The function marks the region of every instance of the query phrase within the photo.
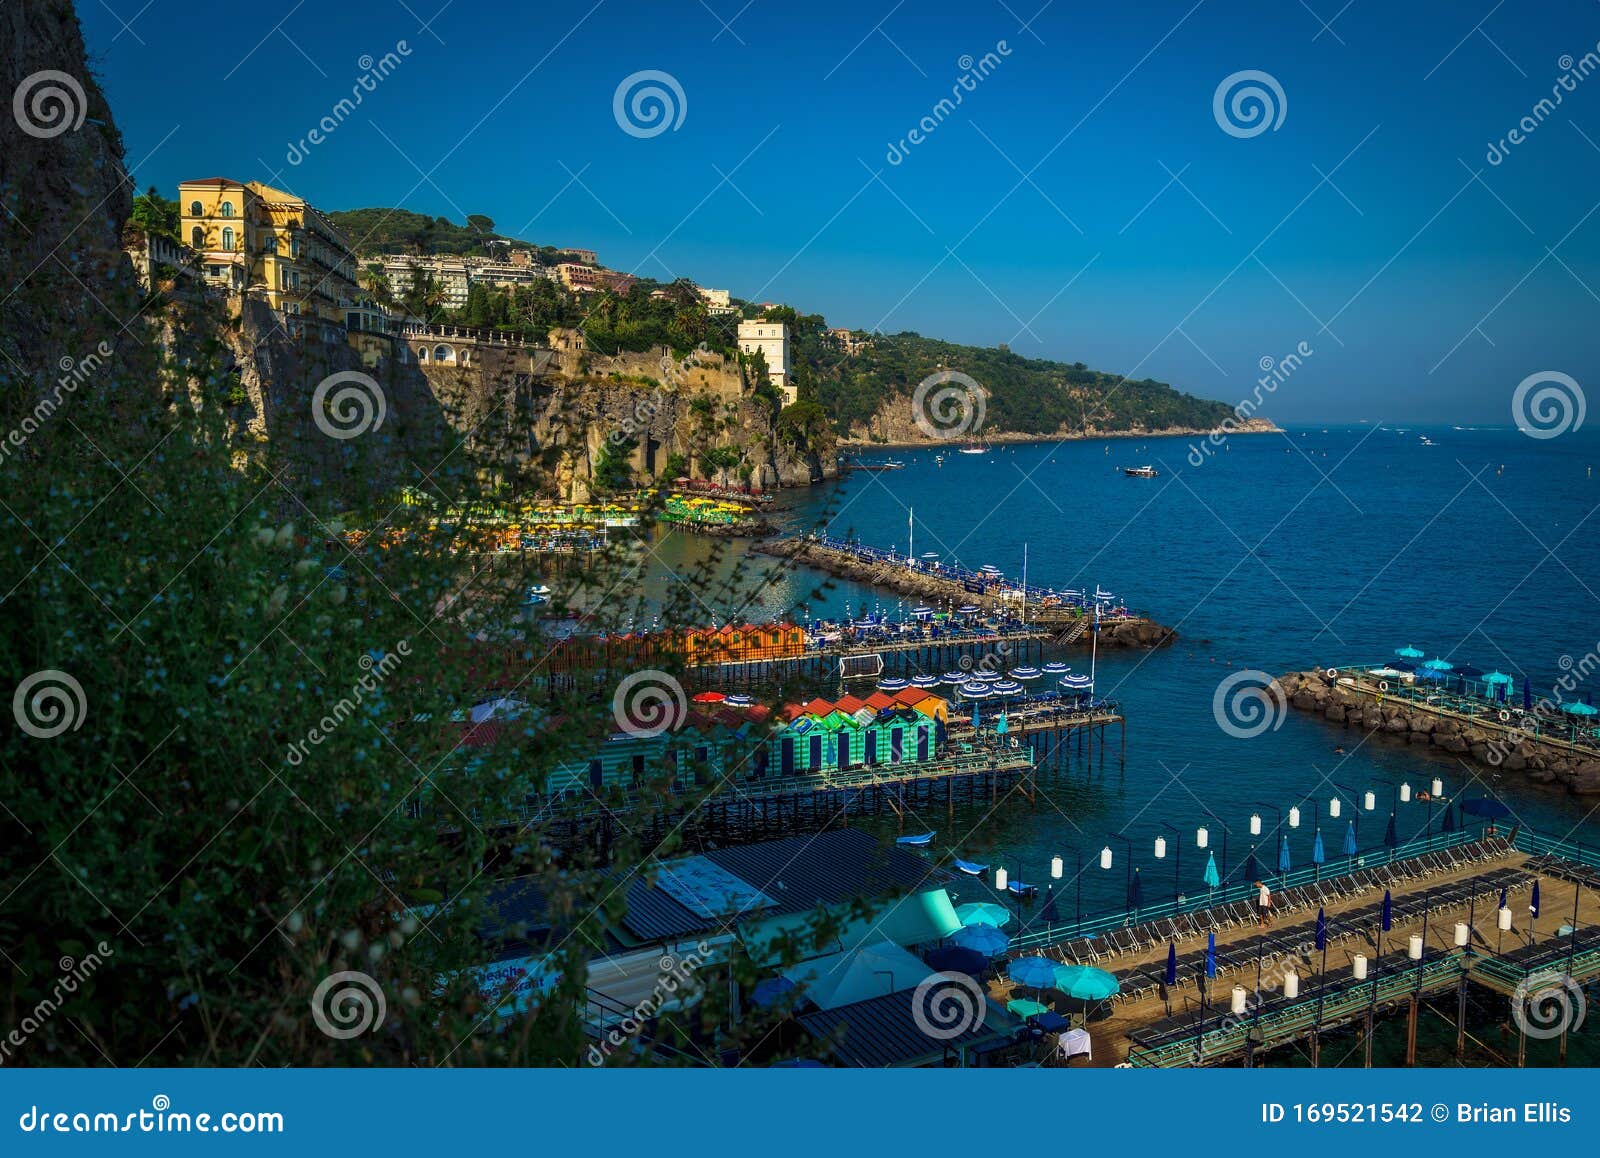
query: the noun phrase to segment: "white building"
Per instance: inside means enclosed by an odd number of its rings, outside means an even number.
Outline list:
[[[696,286],[696,292],[708,308],[708,313],[712,316],[726,316],[738,313],[738,308],[731,304],[730,291],[723,289],[714,289]]]
[[[789,334],[786,324],[760,320],[744,320],[739,323],[738,336],[741,351],[747,355],[759,351],[763,354],[772,384],[779,389],[786,405],[797,401],[797,389],[791,384],[792,362]]]

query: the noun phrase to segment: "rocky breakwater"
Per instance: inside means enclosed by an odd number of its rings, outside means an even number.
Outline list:
[[[1575,750],[1569,745],[1528,735],[1516,727],[1478,719],[1471,719],[1405,700],[1381,697],[1363,685],[1346,684],[1322,671],[1292,672],[1278,680],[1288,702],[1298,709],[1323,716],[1328,722],[1390,737],[1393,741],[1428,747],[1484,766],[1522,775],[1534,783],[1559,783],[1574,795],[1600,795],[1600,757]]]
[[[939,606],[953,602],[976,605],[985,611],[1020,615],[1022,606],[1018,600],[968,591],[958,582],[925,572],[909,570],[901,563],[868,560],[806,539],[782,538],[755,544],[755,550],[838,577]],[[1177,632],[1145,617],[1102,619],[1098,645],[1103,648],[1155,648],[1172,644]],[[1092,641],[1087,617],[1075,609],[1030,605],[1027,610],[1028,623],[1055,632],[1059,642],[1089,647]]]

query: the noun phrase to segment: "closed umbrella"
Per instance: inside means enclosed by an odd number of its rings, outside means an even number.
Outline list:
[[[1446,803],[1441,829],[1442,833],[1454,833],[1457,829],[1457,825],[1454,818],[1454,808],[1450,803]]]
[[[1343,853],[1348,857],[1354,857],[1358,850],[1357,840],[1353,820],[1348,823],[1343,845]]]
[[[1177,953],[1175,943],[1169,943],[1169,950],[1166,963],[1164,979],[1166,986],[1174,986],[1177,981]]]
[[[1058,923],[1061,919],[1053,891],[1053,886],[1047,886],[1047,895],[1039,914],[1039,919],[1043,920],[1048,924]]]
[[[1247,857],[1241,879],[1247,882],[1256,881],[1260,876],[1259,867],[1255,853],[1254,845]]]
[[[1532,888],[1529,905],[1530,918],[1535,918],[1539,915],[1540,903],[1540,883],[1536,880]]]
[[[1398,845],[1395,814],[1392,811],[1387,822],[1386,828],[1383,840],[1385,847],[1393,849]]]
[[[1386,889],[1383,900],[1381,922],[1382,930],[1386,932],[1392,930],[1393,918],[1393,905],[1391,892]]]
[[[1326,855],[1320,828],[1318,828],[1315,834],[1312,853],[1312,861],[1314,865],[1321,866],[1326,861]]]
[[[1009,937],[999,929],[989,925],[972,924],[958,930],[949,938],[953,945],[960,948],[978,952],[990,957],[997,956],[1005,952],[1009,945]]]
[[[1205,958],[1205,974],[1207,978],[1215,978],[1217,974],[1216,949],[1215,933],[1211,931],[1208,935],[1208,940]]]
[[[1220,884],[1220,877],[1215,860],[1214,853],[1208,853],[1208,860],[1203,875],[1203,880],[1208,888],[1217,888]]]
[[[1281,874],[1287,874],[1291,869],[1291,856],[1288,835],[1284,834],[1281,839],[1278,863],[1278,869]]]
[[[1508,907],[1508,889],[1503,886],[1500,896],[1498,907],[1503,909]]]
[[[1327,930],[1327,922],[1325,909],[1319,907],[1315,930],[1315,946],[1317,950],[1325,951],[1328,943]]]

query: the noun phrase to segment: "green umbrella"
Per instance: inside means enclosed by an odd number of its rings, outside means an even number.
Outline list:
[[[984,902],[974,902],[958,906],[954,912],[963,925],[986,925],[1001,929],[1011,920],[1012,914],[1005,906]]]
[[[1007,1003],[1007,1011],[1023,1018],[1031,1017],[1048,1011],[1048,1007],[1040,1002],[1029,999],[1016,999]]]
[[[1085,1000],[1102,1000],[1120,993],[1120,985],[1116,977],[1106,971],[1089,966],[1075,965],[1059,965],[1056,970],[1056,988],[1073,998]]]
[[[1221,882],[1214,854],[1208,854],[1208,859],[1203,876],[1204,883],[1210,888],[1218,888]]]

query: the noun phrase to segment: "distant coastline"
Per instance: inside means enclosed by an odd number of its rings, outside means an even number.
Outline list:
[[[1215,429],[1174,427],[1150,430],[1132,430],[1040,433],[1002,432],[981,435],[977,440],[991,444],[1017,444],[1096,440],[1183,437],[1209,437]],[[842,437],[837,443],[839,450],[910,449],[950,446],[970,441],[962,438],[876,441]],[[1266,420],[1252,419],[1227,433],[1231,435],[1285,433],[1283,429]]]

